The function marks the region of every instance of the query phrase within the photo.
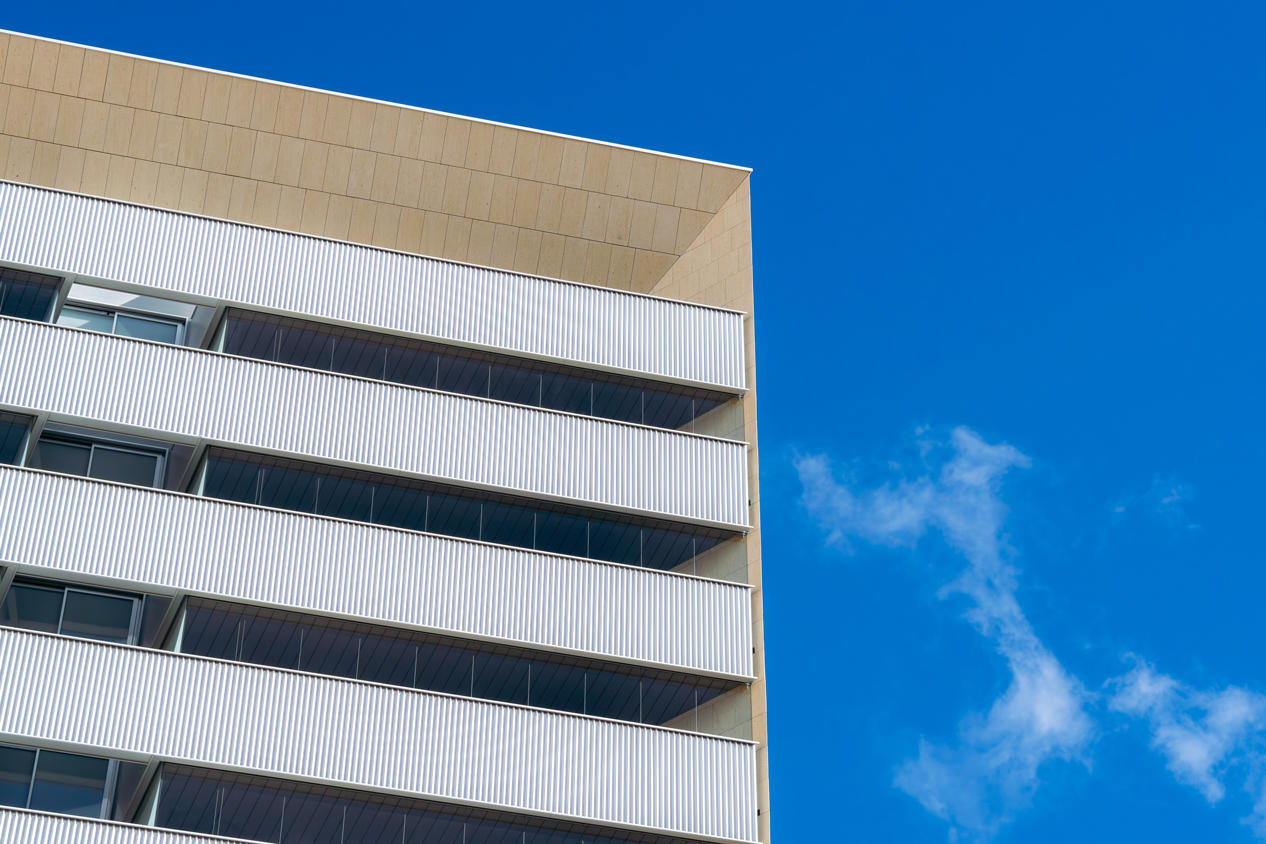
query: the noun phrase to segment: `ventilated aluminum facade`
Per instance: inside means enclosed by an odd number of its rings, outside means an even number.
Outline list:
[[[0,808],[0,842],[19,844],[218,844],[235,839],[174,832],[131,825],[4,808]]]
[[[0,260],[138,285],[215,301],[371,326],[405,334],[734,391],[744,389],[744,338],[741,314],[673,301],[408,255],[379,249],[7,183],[0,183]]]
[[[298,610],[741,679],[752,676],[750,589],[744,586],[274,510],[16,468],[0,467],[0,563],[37,567],[40,574],[152,590],[172,591]]]
[[[52,413],[65,418],[123,426],[161,436],[165,434],[529,495],[742,530],[747,522],[746,449],[739,443],[454,395],[48,325],[0,318],[0,405]]]
[[[668,831],[714,841],[756,841],[755,746],[750,743],[480,701],[20,631],[3,630],[0,641],[0,735],[84,747],[99,753],[137,754],[217,768],[351,786],[643,830]]]

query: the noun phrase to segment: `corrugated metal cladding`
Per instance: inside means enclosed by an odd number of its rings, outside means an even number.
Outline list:
[[[16,468],[0,466],[0,560],[141,586],[147,585],[211,596],[503,641],[735,677],[752,676],[750,595],[747,587],[391,529],[368,526]]]
[[[726,311],[415,256],[13,184],[0,184],[0,260],[149,286],[158,289],[373,326],[417,335],[737,390],[744,388],[744,335],[741,315]]]
[[[223,838],[166,831],[143,827],[17,810],[0,807],[0,842],[19,844],[212,844],[233,840]]]
[[[0,403],[143,429],[364,466],[557,499],[657,514],[668,518],[741,527],[747,522],[746,448],[742,444],[323,373],[37,323],[0,318]]]
[[[737,841],[756,841],[755,747],[749,743],[240,665],[20,631],[2,631],[0,639],[0,733],[33,739],[89,746],[100,751],[148,754],[210,766],[337,783],[600,823]]]

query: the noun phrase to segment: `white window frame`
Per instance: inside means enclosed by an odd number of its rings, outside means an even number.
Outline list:
[[[176,337],[172,345],[184,345],[187,326],[187,322],[179,317],[169,316],[161,316],[149,313],[124,309],[113,309],[105,308],[95,304],[76,301],[67,301],[57,315],[56,324],[60,324],[60,320],[67,310],[85,312],[101,316],[108,316],[111,320],[110,335],[117,335],[117,325],[119,316],[173,326],[176,328]]]

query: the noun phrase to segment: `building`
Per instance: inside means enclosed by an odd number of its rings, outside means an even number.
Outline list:
[[[769,841],[748,170],[0,32],[0,797],[0,840],[153,844],[214,840],[522,844],[752,842]]]

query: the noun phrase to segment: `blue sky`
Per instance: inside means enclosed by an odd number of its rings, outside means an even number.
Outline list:
[[[1254,3],[697,4],[210,4],[6,4],[2,28],[753,167],[774,828],[778,841],[1228,841],[1266,840],[1266,678],[1263,552],[1262,328],[1266,253],[1266,52],[1262,48],[1266,9]]]

